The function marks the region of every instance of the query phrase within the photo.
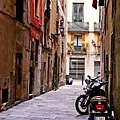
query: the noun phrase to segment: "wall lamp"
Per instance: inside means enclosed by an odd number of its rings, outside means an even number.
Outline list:
[[[62,18],[59,22],[61,23],[58,24],[60,24],[59,28],[60,30],[61,36],[64,37],[64,32],[65,24],[65,20],[62,16]]]
[[[60,28],[60,32],[62,37],[64,37],[64,28]]]
[[[100,48],[100,46],[97,46],[94,40],[91,41],[93,42],[91,42],[94,47],[96,48],[96,47]]]

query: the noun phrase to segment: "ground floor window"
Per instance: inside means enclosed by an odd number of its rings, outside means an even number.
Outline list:
[[[72,77],[74,79],[82,79],[83,76],[84,78],[85,68],[85,58],[70,58],[69,61],[69,73],[70,77]]]

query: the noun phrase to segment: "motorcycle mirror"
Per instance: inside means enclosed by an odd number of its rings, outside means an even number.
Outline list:
[[[90,79],[91,79],[91,76],[89,75],[86,76]]]
[[[99,72],[98,72],[97,75],[101,73]]]
[[[90,84],[90,80],[86,79],[85,80],[86,84]]]

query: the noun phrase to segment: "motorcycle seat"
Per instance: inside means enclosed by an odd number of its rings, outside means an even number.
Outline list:
[[[104,96],[94,96],[93,98],[92,96],[91,102],[98,101],[107,101],[107,98]]]

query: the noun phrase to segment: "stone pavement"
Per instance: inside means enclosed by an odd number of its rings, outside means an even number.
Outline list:
[[[57,90],[55,91],[51,91],[39,96],[32,99],[24,102],[5,111],[1,112],[0,113],[0,120],[87,120],[89,116],[83,115],[82,116],[78,114],[75,108],[75,101],[79,94],[83,92],[82,90],[83,86],[82,87],[81,82],[75,81],[74,80],[73,85],[66,85],[61,87]]]

